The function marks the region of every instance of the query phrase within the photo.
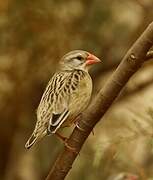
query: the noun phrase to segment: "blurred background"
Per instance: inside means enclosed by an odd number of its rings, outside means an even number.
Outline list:
[[[115,69],[126,52],[153,19],[153,0],[117,0],[113,1],[109,0],[95,0],[91,1],[85,0],[55,0],[23,0],[0,0],[0,124],[0,180],[44,180],[59,152],[63,149],[63,145],[56,137],[52,136],[46,137],[38,144],[28,151],[23,147],[33,130],[36,120],[36,110],[45,87],[55,70],[60,57],[71,50],[78,49],[83,49],[93,53],[102,59],[103,63],[92,69],[91,73],[94,83],[94,88],[93,97],[95,96]],[[94,135],[90,135],[72,169],[66,179],[71,180],[122,180],[120,179],[132,180],[136,179],[149,180],[153,180],[153,71],[153,61],[148,61],[143,66],[131,79],[120,95],[109,110],[103,119],[94,129]],[[68,130],[71,132],[73,128]]]

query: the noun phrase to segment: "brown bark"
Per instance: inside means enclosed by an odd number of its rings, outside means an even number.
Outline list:
[[[134,44],[127,53],[116,70],[112,75],[105,85],[100,91],[88,108],[82,115],[78,124],[80,128],[76,127],[75,128],[70,137],[68,140],[68,145],[73,148],[74,148],[76,152],[72,151],[70,151],[66,146],[65,148],[58,157],[56,161],[52,167],[46,180],[63,180],[66,176],[71,168],[74,161],[80,151],[82,146],[94,127],[100,119],[101,119],[113,102],[127,82],[132,75],[141,67],[142,63],[144,63],[146,59],[146,55],[149,50],[153,44],[153,23],[151,23],[140,37]],[[79,130],[81,129],[85,130],[83,131]]]

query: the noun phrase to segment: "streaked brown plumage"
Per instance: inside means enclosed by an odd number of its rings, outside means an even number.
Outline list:
[[[92,81],[90,75],[88,74],[88,70],[91,65],[101,61],[98,58],[91,54],[85,51],[80,50],[76,50],[70,52],[64,56],[60,61],[58,70],[51,79],[48,84],[44,92],[37,110],[37,120],[35,128],[33,133],[27,142],[25,146],[28,150],[35,142],[40,140],[43,137],[47,135],[56,133],[59,129],[70,125],[75,122],[75,118],[86,108],[89,102],[91,96],[92,90]]]

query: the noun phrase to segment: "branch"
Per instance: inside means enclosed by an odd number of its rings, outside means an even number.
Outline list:
[[[153,44],[153,23],[151,23],[147,28],[145,31],[135,43],[127,53],[116,70],[112,75],[105,85],[100,91],[87,109],[82,115],[78,123],[79,128],[76,126],[72,133],[67,142],[70,147],[75,148],[76,152],[72,151],[70,151],[66,146],[63,151],[58,157],[56,161],[51,169],[49,174],[46,180],[63,180],[66,176],[71,168],[73,163],[80,151],[82,146],[94,127],[97,123],[101,119],[113,102],[118,95],[129,79],[141,66],[144,62],[146,58],[146,55],[149,50]],[[82,128],[85,131],[81,131]]]

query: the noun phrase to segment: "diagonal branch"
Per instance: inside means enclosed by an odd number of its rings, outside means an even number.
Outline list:
[[[63,180],[66,176],[71,168],[73,163],[80,151],[85,141],[91,132],[93,128],[97,123],[103,116],[111,105],[131,76],[139,69],[146,59],[146,55],[149,50],[153,44],[153,23],[151,23],[140,37],[134,44],[127,53],[116,70],[112,75],[105,85],[98,94],[92,102],[88,108],[82,115],[78,124],[80,128],[76,127],[75,128],[72,133],[68,141],[68,145],[73,148],[75,148],[76,152],[72,151],[70,151],[66,146],[63,151],[58,157],[56,161],[51,169],[49,174],[46,180]],[[84,128],[84,131],[79,130]]]

